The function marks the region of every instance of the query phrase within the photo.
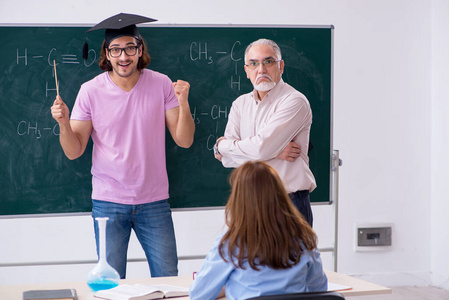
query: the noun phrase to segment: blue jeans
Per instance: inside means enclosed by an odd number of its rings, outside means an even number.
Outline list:
[[[175,235],[171,212],[169,203],[165,200],[150,203],[141,205],[127,205],[103,201],[93,200],[92,216],[94,220],[94,226],[97,249],[97,256],[99,252],[99,238],[98,227],[95,217],[109,217],[106,227],[106,254],[108,263],[119,273],[122,279],[126,277],[126,268],[128,246],[132,228],[134,230],[147,258],[152,277],[171,276],[177,276],[178,272],[177,267],[178,262]]]
[[[297,191],[289,194],[289,196],[293,203],[304,217],[311,227],[313,227],[313,216],[310,202],[310,198],[309,191],[305,190],[306,191]]]

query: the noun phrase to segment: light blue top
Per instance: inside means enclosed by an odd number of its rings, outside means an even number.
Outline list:
[[[239,299],[240,300],[258,296],[291,293],[318,291],[327,291],[327,278],[323,269],[319,251],[308,252],[308,251],[302,253],[299,263],[288,269],[281,269],[277,270],[264,266],[259,266],[259,271],[253,270],[246,261],[244,265],[246,269],[237,268],[230,262],[226,262],[219,256],[218,246],[221,235],[215,242],[190,288],[190,299],[194,300],[197,299],[205,300],[210,299],[216,299],[224,285],[227,300]],[[225,246],[225,258],[229,257]]]

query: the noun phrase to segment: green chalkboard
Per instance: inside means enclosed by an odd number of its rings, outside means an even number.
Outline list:
[[[332,84],[332,26],[313,27],[209,26],[143,26],[139,29],[147,42],[152,60],[148,68],[167,74],[172,80],[183,79],[191,84],[189,99],[192,115],[196,123],[195,142],[191,148],[183,149],[176,146],[170,137],[167,138],[167,167],[170,183],[170,203],[173,208],[191,208],[195,209],[223,206],[229,194],[228,177],[230,170],[223,167],[213,156],[212,147],[216,138],[223,135],[232,102],[240,95],[251,91],[252,87],[245,74],[243,56],[246,45],[261,37],[272,39],[280,45],[286,66],[283,79],[307,96],[312,106],[313,120],[311,135],[310,166],[317,180],[318,187],[311,195],[312,202],[329,202],[331,192],[332,116],[331,108]],[[90,47],[89,59],[85,61],[80,57],[87,27],[0,26],[3,54],[0,70],[0,133],[0,216],[19,215],[86,212],[91,211],[91,143],[81,158],[71,161],[65,157],[59,143],[59,127],[50,115],[50,108],[56,95],[53,59],[56,63],[60,94],[69,107],[73,106],[80,85],[101,72],[97,64],[101,44],[103,37],[101,31],[87,34]]]

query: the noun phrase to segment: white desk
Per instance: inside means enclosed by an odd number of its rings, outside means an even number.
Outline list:
[[[328,278],[328,282],[334,283],[347,286],[351,286],[352,288],[348,290],[337,291],[346,297],[351,296],[376,295],[389,294],[393,293],[390,288],[385,287],[365,281],[346,275],[337,273],[332,271],[325,271]]]
[[[0,300],[22,300],[22,295],[23,291],[32,290],[57,289],[72,288],[77,289],[78,299],[81,300],[94,300],[98,299],[93,296],[94,294],[90,289],[85,282],[68,282],[64,283],[52,283],[38,284],[16,285],[10,285],[0,286]],[[331,271],[325,271],[329,282],[352,287],[353,289],[338,291],[346,297],[351,296],[370,295],[391,294],[391,289],[374,284],[345,275],[336,273]],[[186,287],[189,287],[193,280],[191,276],[180,276],[178,277],[144,278],[145,279],[126,279],[121,281],[121,284],[127,283],[128,284],[140,283],[151,284],[159,284],[163,283],[168,284]],[[185,300],[189,299],[189,297],[174,298],[175,300]]]

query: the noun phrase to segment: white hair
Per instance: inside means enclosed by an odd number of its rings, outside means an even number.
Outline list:
[[[272,46],[274,50],[276,55],[275,59],[277,60],[281,60],[282,58],[282,56],[280,48],[274,41],[268,39],[262,38],[260,39],[255,41],[248,45],[245,51],[244,60],[245,58],[245,64],[247,60],[247,54],[251,47],[255,46],[256,45],[267,45]]]

